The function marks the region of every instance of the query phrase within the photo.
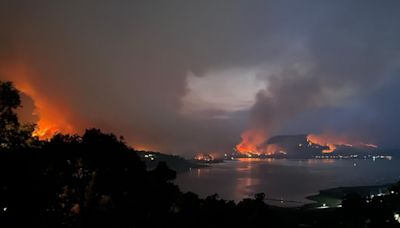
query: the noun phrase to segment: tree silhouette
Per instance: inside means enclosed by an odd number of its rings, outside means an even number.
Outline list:
[[[4,82],[0,81],[0,150],[7,150],[19,148],[23,147],[27,147],[27,144],[32,143],[33,140],[32,133],[34,129],[34,125],[30,124],[21,125],[18,119],[16,111],[17,108],[21,107],[21,101],[19,91],[15,88],[11,82]]]

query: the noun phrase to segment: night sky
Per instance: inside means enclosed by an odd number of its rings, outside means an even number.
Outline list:
[[[268,137],[279,134],[330,133],[377,144],[386,148],[400,148],[400,1],[281,1],[220,1],[216,0],[208,1],[34,1],[2,0],[0,4],[0,80],[11,80],[23,93],[24,119],[37,122],[41,128],[55,128],[64,133],[81,133],[85,128],[95,127],[124,136],[127,142],[136,148],[190,156],[198,152],[223,153],[231,150],[241,139],[241,134],[247,130],[260,130]]]

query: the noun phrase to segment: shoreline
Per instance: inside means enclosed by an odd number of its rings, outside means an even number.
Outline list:
[[[304,199],[310,200],[315,202],[307,204],[300,207],[311,209],[314,208],[331,208],[340,207],[342,201],[347,194],[352,193],[356,193],[363,197],[369,196],[372,194],[377,194],[386,192],[390,186],[395,183],[387,183],[389,184],[377,185],[360,186],[344,187],[338,187],[327,189],[320,190],[318,194],[308,196]]]

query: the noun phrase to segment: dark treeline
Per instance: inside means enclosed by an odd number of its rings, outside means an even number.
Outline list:
[[[48,141],[42,141],[32,135],[34,125],[24,125],[19,122],[15,111],[21,104],[18,92],[10,82],[0,82],[0,227],[230,227],[395,227],[399,224],[394,218],[394,214],[399,208],[399,200],[400,185],[394,186],[390,195],[377,197],[368,203],[360,196],[351,193],[343,202],[343,208],[337,208],[321,210],[276,208],[264,203],[265,195],[260,193],[249,199],[244,199],[238,203],[221,199],[216,194],[202,199],[194,193],[184,193],[172,182],[176,176],[176,172],[168,168],[165,162],[161,162],[152,170],[148,171],[135,150],[126,145],[122,138],[118,138],[112,134],[106,134],[97,129],[87,130],[82,136],[58,134]]]

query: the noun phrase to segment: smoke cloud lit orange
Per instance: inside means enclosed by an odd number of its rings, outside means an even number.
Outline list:
[[[263,153],[263,149],[259,147],[266,141],[267,136],[265,132],[260,130],[246,130],[241,136],[242,140],[236,147],[237,152],[242,153],[246,153],[261,154]]]
[[[58,102],[54,102],[50,97],[54,98],[54,95],[45,94],[35,88],[32,84],[30,80],[32,77],[30,72],[22,65],[13,65],[12,67],[8,67],[3,69],[1,73],[6,76],[9,80],[13,82],[17,88],[19,90],[32,98],[35,104],[35,115],[39,116],[39,121],[37,122],[37,126],[33,134],[41,139],[47,139],[51,137],[57,133],[70,133],[68,134],[76,133],[76,129],[71,125],[67,118],[70,114],[69,109]]]
[[[264,144],[267,140],[267,135],[265,131],[260,130],[256,130],[252,129],[254,130],[248,130],[244,132],[241,136],[242,140],[237,146],[236,144],[236,151],[242,154],[246,154],[250,156],[251,154],[260,155],[262,154],[267,155],[272,155],[277,153],[281,153],[285,154],[286,152],[284,148],[279,145],[275,144]]]

